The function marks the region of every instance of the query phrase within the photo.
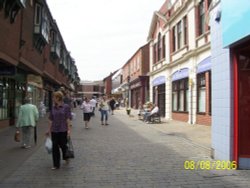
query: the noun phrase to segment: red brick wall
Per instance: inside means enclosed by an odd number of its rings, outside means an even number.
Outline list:
[[[9,63],[14,64],[12,65],[17,65],[18,61],[19,43],[20,23],[20,13],[18,14],[14,23],[12,24],[10,24],[10,22],[9,18],[5,19],[4,12],[3,8],[0,12],[0,57],[2,59],[6,59],[8,58]]]
[[[196,119],[196,124],[207,125],[211,126],[209,125],[211,125],[211,116],[207,114],[205,115],[201,115],[197,114]]]
[[[150,54],[150,50],[149,43],[143,47],[142,50],[142,63],[141,67],[142,65],[141,75],[145,75],[149,72],[149,68]]]
[[[105,83],[105,85],[106,93],[104,94],[109,95],[110,95],[112,90],[112,75],[110,75],[110,76],[106,78]]]
[[[43,55],[44,51],[41,55],[33,46],[33,36],[34,26],[33,22],[34,14],[34,5],[31,7],[30,3],[27,3],[27,7],[24,9],[23,13],[22,32],[22,38],[25,42],[25,44],[22,48],[21,53],[22,58],[23,58],[28,62],[22,62],[28,65],[30,67],[31,65],[37,68],[38,70],[43,71],[44,53]]]
[[[172,115],[172,119],[175,120],[186,122],[188,122],[188,114],[186,113],[174,113],[173,111]]]

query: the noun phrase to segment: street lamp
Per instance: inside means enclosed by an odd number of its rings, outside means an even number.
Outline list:
[[[130,108],[130,97],[131,99],[130,94],[130,77],[128,74],[127,78],[128,88],[128,108]]]

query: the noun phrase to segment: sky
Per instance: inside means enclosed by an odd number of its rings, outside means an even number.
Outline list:
[[[102,80],[112,72],[121,68],[140,47],[147,43],[147,37],[149,32],[150,26],[154,11],[158,11],[165,1],[166,0],[46,0],[53,17],[56,21],[67,49],[75,60],[79,76],[81,80],[87,80],[91,81]]]

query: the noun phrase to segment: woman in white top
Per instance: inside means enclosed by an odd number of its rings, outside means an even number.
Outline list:
[[[90,103],[89,99],[87,98],[86,97],[81,106],[81,108],[83,111],[83,119],[85,122],[85,128],[88,129],[89,127],[88,125],[92,114],[93,108],[91,104]]]
[[[101,125],[104,125],[104,118],[105,120],[105,125],[109,125],[108,122],[108,116],[109,106],[108,101],[106,97],[107,96],[103,96],[102,100],[101,100],[99,105],[99,109],[101,113]]]

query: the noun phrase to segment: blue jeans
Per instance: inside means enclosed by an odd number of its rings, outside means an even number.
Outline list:
[[[144,121],[148,121],[148,117],[149,117],[151,113],[149,112],[145,112],[144,115],[143,119]]]
[[[106,110],[101,110],[101,120],[103,123],[104,117],[105,115],[105,120],[107,123],[108,117],[108,111]]]

